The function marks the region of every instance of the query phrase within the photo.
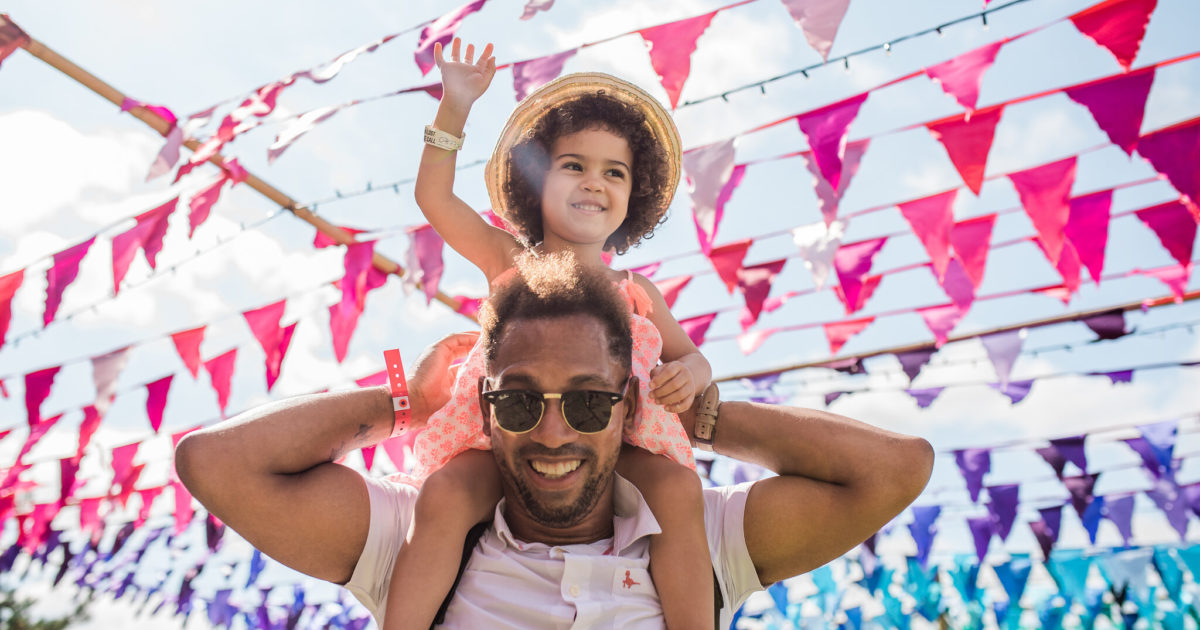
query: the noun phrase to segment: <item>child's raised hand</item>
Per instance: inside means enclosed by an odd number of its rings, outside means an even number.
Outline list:
[[[443,57],[443,50],[439,42],[434,45],[434,59],[442,75],[443,101],[450,105],[468,108],[486,91],[496,71],[496,60],[492,55],[493,47],[490,43],[485,46],[478,59],[474,58],[474,45],[467,45],[465,58],[461,56],[461,39],[456,37],[453,41],[449,61]]]
[[[655,367],[650,373],[651,381],[650,385],[652,398],[670,413],[680,413],[690,408],[696,393],[696,386],[692,373],[682,362],[673,361]]]

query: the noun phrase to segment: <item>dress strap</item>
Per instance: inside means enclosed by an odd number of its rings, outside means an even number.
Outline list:
[[[627,278],[617,283],[618,288],[625,297],[632,311],[636,314],[645,317],[649,317],[653,310],[653,302],[645,290],[634,278],[631,270],[627,270]]]

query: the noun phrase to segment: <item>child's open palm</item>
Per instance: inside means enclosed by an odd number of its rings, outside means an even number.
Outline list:
[[[496,70],[495,57],[492,56],[493,46],[489,42],[475,61],[474,57],[474,45],[467,45],[465,59],[461,55],[461,39],[456,37],[453,41],[449,61],[443,57],[443,50],[439,42],[434,45],[434,59],[442,74],[443,99],[447,104],[469,108],[488,88]]]

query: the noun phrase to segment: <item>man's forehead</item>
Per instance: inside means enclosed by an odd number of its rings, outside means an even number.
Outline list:
[[[611,355],[607,334],[602,324],[595,318],[583,315],[562,317],[514,320],[507,325],[497,341],[495,359],[487,367],[487,375],[492,381],[535,386],[555,385],[560,386],[609,385],[619,377],[620,367]]]

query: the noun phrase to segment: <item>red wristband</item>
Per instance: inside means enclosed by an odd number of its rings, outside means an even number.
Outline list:
[[[406,378],[404,372],[399,349],[385,350],[384,355],[394,413],[394,425],[390,436],[395,437],[408,431],[411,416],[411,408]]]

